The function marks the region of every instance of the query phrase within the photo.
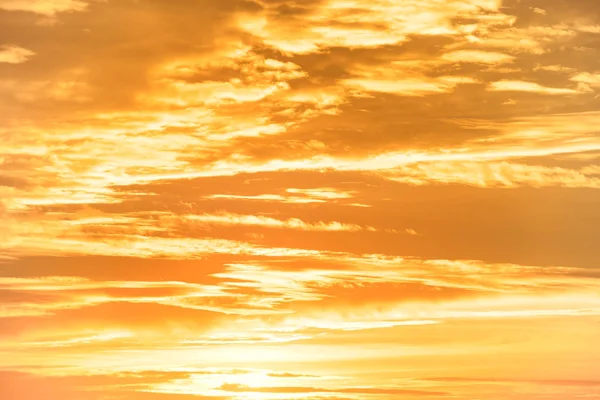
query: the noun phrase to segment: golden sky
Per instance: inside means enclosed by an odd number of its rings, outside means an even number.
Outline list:
[[[537,400],[600,399],[600,2],[591,0],[0,0],[0,400],[35,400],[370,399]]]

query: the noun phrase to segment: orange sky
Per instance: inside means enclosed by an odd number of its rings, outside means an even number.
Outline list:
[[[600,81],[600,4],[593,0],[0,0],[0,400],[402,399],[507,400],[600,399]]]

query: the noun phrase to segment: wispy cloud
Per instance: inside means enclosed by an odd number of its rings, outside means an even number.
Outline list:
[[[18,64],[26,62],[30,58],[36,54],[32,51],[22,47],[11,45],[4,45],[0,47],[0,63]]]
[[[21,11],[30,12],[47,16],[52,16],[58,13],[64,12],[79,11],[85,10],[87,8],[88,4],[86,0],[3,0],[0,4],[0,9],[8,11]]]
[[[489,87],[489,90],[494,91],[521,92],[525,92],[545,94],[553,95],[576,94],[578,90],[572,89],[547,87],[533,82],[517,81],[501,80],[503,81],[492,82]]]

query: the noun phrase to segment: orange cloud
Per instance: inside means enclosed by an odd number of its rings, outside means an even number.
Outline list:
[[[19,64],[27,61],[31,57],[36,54],[34,52],[25,48],[17,46],[8,45],[0,46],[0,63]]]
[[[79,11],[86,10],[88,3],[84,0],[2,0],[0,3],[0,9],[10,11],[23,11],[35,13],[47,16],[52,16],[58,13],[64,12]]]
[[[502,80],[503,81],[492,82],[489,87],[489,90],[494,91],[524,92],[536,93],[554,95],[571,94],[575,94],[578,92],[574,89],[562,88],[558,88],[546,87],[533,82],[516,81]]]

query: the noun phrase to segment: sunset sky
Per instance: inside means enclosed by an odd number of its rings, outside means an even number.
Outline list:
[[[213,400],[284,399],[357,400],[361,399],[544,400],[600,399],[600,1],[594,0],[0,0],[0,400]]]

